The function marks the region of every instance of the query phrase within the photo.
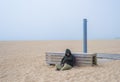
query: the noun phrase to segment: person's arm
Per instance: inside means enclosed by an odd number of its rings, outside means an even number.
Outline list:
[[[65,56],[64,56],[61,61],[61,65],[65,63],[64,62]]]

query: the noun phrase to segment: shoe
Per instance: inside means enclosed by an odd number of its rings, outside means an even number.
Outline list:
[[[60,71],[60,69],[56,68],[56,71]]]

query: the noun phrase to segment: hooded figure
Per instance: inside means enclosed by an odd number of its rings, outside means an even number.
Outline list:
[[[68,49],[66,49],[65,54],[65,55],[62,59],[60,65],[56,65],[57,70],[67,70],[72,68],[75,64],[75,57],[72,55],[70,50]]]

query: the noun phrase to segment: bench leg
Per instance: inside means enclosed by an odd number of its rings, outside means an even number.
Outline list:
[[[91,66],[96,65],[97,65],[97,60],[96,56],[93,56],[93,57],[92,61],[93,59],[92,63],[93,65]]]

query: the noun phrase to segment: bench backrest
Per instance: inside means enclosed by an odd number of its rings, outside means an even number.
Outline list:
[[[76,64],[77,66],[86,65],[96,65],[97,63],[96,53],[71,53],[75,56],[76,60]],[[46,63],[50,65],[52,64],[56,64],[60,63],[61,59],[63,58],[64,54],[63,52],[58,52],[60,53],[56,52],[57,53],[53,52],[46,52]]]

